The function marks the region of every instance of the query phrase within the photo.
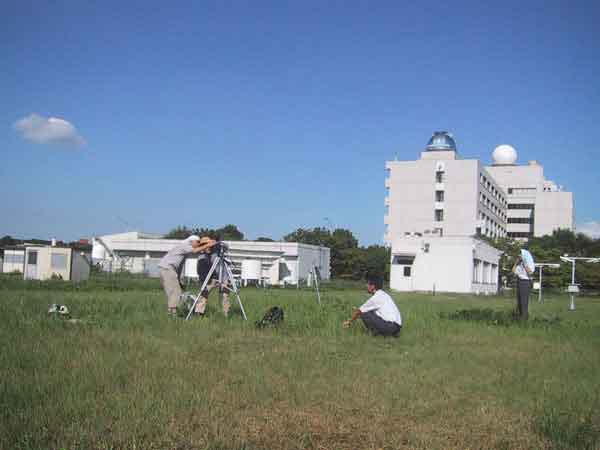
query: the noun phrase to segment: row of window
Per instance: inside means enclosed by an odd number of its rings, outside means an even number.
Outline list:
[[[508,223],[511,224],[529,224],[533,223],[533,219],[531,218],[526,218],[514,217],[516,218],[510,217],[512,218],[508,218]]]
[[[483,173],[480,173],[480,183],[493,197],[497,199],[500,204],[505,207],[507,202],[501,191],[495,186],[492,183]]]
[[[534,204],[509,204],[508,207],[508,209],[529,209],[533,210],[534,208]]]
[[[4,261],[5,263],[16,264],[23,264],[24,262],[24,255],[22,254],[5,253],[4,257]]]
[[[498,266],[478,259],[473,259],[473,282],[483,284],[495,284],[498,279]]]
[[[62,253],[51,253],[51,268],[56,269],[63,270],[67,268],[68,256]],[[24,254],[18,254],[6,253],[4,259],[4,263],[17,264],[23,264],[25,260]],[[28,252],[27,265],[37,265],[37,260],[38,252]]]
[[[534,236],[532,232],[509,232],[508,235],[509,237],[514,238],[526,238],[528,239]]]
[[[499,230],[494,230],[486,227],[483,231],[481,227],[477,227],[476,230],[476,235],[479,236],[483,235],[491,238],[495,238],[502,237],[506,236],[506,232],[502,230],[498,231]]]
[[[431,235],[429,234],[438,235],[441,237],[443,236],[443,228],[439,227],[437,227],[432,230],[426,229],[422,232],[416,232],[412,233],[407,231],[403,234],[406,236],[410,236],[414,234],[414,236],[421,237],[424,235]],[[389,233],[389,228],[386,228],[386,234]]]
[[[536,192],[536,188],[508,188],[507,190],[509,195],[528,195],[535,194]]]
[[[481,212],[480,211],[479,216],[480,221],[482,221],[484,226],[485,226],[485,230],[484,235],[492,237],[501,237],[505,236],[506,229],[495,221],[492,217],[488,217],[485,213]],[[483,233],[482,228],[479,228],[478,234]]]
[[[502,209],[492,202],[485,194],[481,193],[480,194],[480,203],[491,211],[499,217],[504,221],[506,220],[506,214],[503,209]]]

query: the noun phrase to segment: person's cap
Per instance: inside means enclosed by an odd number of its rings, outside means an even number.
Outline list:
[[[193,235],[189,236],[186,240],[190,242],[193,241],[200,241],[201,239],[196,235]]]

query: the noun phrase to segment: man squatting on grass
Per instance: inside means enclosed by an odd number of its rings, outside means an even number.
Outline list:
[[[378,277],[369,277],[367,285],[367,290],[372,296],[359,308],[354,310],[350,319],[343,323],[344,328],[349,328],[355,320],[360,317],[366,327],[373,335],[392,336],[397,337],[402,327],[402,320],[400,312],[393,300],[387,293],[382,290],[383,284],[383,280]]]
[[[182,291],[179,281],[179,271],[186,256],[192,254],[207,252],[216,242],[204,236],[201,240],[197,235],[192,235],[179,244],[170,249],[166,255],[159,261],[160,276],[161,284],[167,297],[168,312],[175,315]]]

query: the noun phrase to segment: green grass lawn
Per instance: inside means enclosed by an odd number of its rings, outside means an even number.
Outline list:
[[[317,304],[315,294],[309,290],[244,288],[241,295],[250,321],[242,321],[237,306],[229,319],[223,318],[213,295],[207,318],[188,321],[166,316],[166,302],[156,280],[124,279],[92,281],[78,288],[62,282],[28,283],[0,278],[0,336],[3,347],[0,356],[0,449],[543,449],[600,449],[600,297],[579,297],[576,312],[567,312],[568,300],[564,295],[548,296],[542,305],[532,297],[530,323],[520,324],[510,320],[513,297],[478,297],[450,295],[393,294],[406,322],[400,338],[374,338],[367,335],[359,322],[350,330],[342,330],[341,323],[367,296],[363,289],[324,287],[322,307]],[[285,323],[277,329],[258,330],[253,326],[269,306],[280,305],[285,309]],[[51,303],[67,304],[77,322],[47,317],[46,310]]]

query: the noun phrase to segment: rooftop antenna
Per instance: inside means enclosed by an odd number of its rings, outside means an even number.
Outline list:
[[[566,254],[559,258],[563,261],[572,263],[572,278],[571,283],[568,287],[567,291],[570,295],[570,301],[569,311],[575,311],[574,294],[579,293],[579,286],[575,282],[575,275],[576,261],[579,260],[583,262],[597,263],[600,262],[600,258],[580,257],[570,257]]]

